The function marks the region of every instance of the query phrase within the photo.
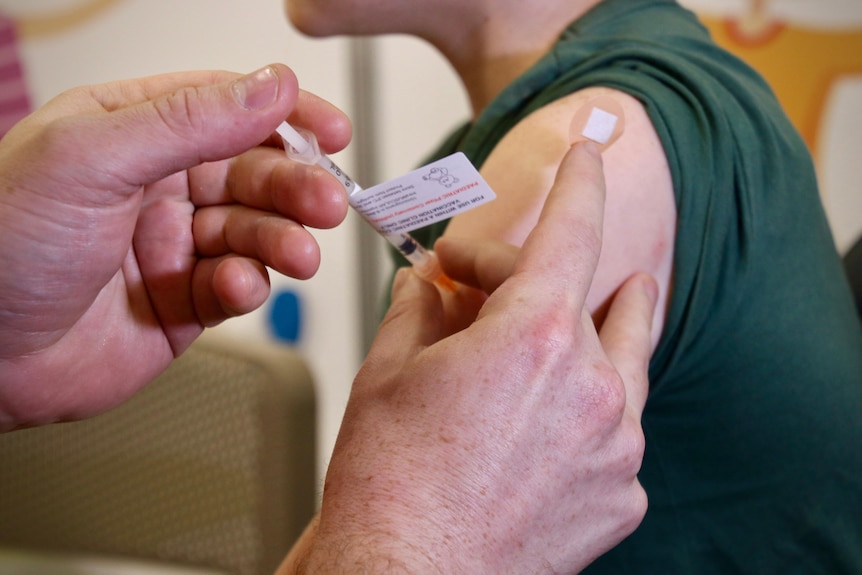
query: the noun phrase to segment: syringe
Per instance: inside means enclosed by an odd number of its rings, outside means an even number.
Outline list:
[[[319,150],[315,134],[308,131],[296,129],[285,121],[276,130],[285,142],[285,151],[291,159],[302,163],[319,165],[336,177],[347,192],[349,204],[368,222],[368,218],[356,206],[352,200],[353,196],[363,190],[358,184],[331,160]],[[449,291],[456,291],[456,284],[442,272],[436,255],[419,244],[409,233],[402,232],[394,235],[380,234],[391,244],[411,263],[416,274],[422,279]]]

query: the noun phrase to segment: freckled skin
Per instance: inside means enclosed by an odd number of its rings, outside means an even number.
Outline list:
[[[280,573],[337,571],[402,572],[496,574],[577,572],[633,530],[644,514],[647,500],[636,478],[644,448],[639,419],[646,397],[651,317],[658,293],[654,281],[636,275],[616,296],[601,332],[597,332],[584,302],[599,250],[598,242],[569,261],[550,266],[548,245],[570,242],[572,225],[601,228],[602,187],[584,176],[602,172],[598,156],[578,147],[571,154],[536,231],[520,253],[500,244],[442,240],[435,247],[447,274],[458,280],[496,278],[490,283],[476,280],[472,289],[463,284],[455,294],[443,293],[405,269],[396,277],[391,306],[368,357],[356,379],[327,476],[321,513]],[[506,274],[474,269],[477,261]]]

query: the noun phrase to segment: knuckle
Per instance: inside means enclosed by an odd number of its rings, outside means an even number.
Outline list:
[[[577,322],[577,316],[568,306],[558,304],[561,298],[555,297],[548,297],[548,305],[536,307],[531,315],[529,324],[524,328],[530,331],[530,349],[534,350],[536,359],[543,362],[551,357],[555,358],[563,354],[567,356],[573,347],[579,344],[580,334]]]
[[[595,356],[589,352],[596,344],[583,332],[580,314],[575,312],[569,306],[557,304],[534,309],[529,325],[520,327],[519,333],[529,330],[529,337],[520,339],[530,344],[523,347],[522,358],[525,368],[537,373],[555,374],[548,379],[567,386],[566,394],[570,399],[574,408],[570,415],[578,419],[586,418],[594,429],[609,431],[619,428],[626,412],[627,400],[626,387],[621,375],[601,354]],[[583,353],[574,353],[580,349]]]
[[[552,386],[556,383],[564,385],[573,379],[581,380],[578,386],[568,391],[566,395],[577,401],[583,393],[583,376],[571,374],[582,372],[582,367],[572,357],[572,350],[579,347],[579,334],[574,320],[558,309],[539,310],[530,318],[530,322],[521,326],[517,331],[516,337],[518,353],[518,362],[526,373],[545,374],[544,384]],[[551,378],[546,376],[552,374]]]
[[[194,132],[204,127],[205,121],[197,88],[190,87],[179,90],[164,97],[152,101],[155,111],[165,127],[178,136],[186,136],[190,131]]]
[[[625,413],[627,397],[624,383],[620,375],[611,366],[604,363],[594,363],[592,367],[592,376],[590,380],[590,385],[585,387],[583,400],[590,408],[591,417],[603,428],[619,428]]]
[[[628,535],[635,531],[645,517],[648,507],[648,495],[639,482],[635,481],[632,486],[628,505],[621,518],[620,529],[623,535]]]
[[[625,473],[632,477],[636,477],[640,470],[645,452],[645,437],[641,426],[635,420],[628,425],[624,425],[619,441],[619,451],[621,464]]]

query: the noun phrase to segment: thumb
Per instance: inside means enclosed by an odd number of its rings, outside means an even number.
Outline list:
[[[223,81],[209,84],[198,74],[189,74],[184,84],[178,81],[178,75],[161,76],[135,81],[130,85],[109,85],[104,88],[134,93],[156,94],[130,105],[118,107],[104,116],[80,116],[84,124],[76,127],[77,133],[90,134],[89,140],[101,143],[87,148],[100,157],[89,165],[111,166],[115,177],[136,187],[157,181],[171,174],[205,162],[225,159],[243,152],[263,142],[272,134],[279,123],[289,115],[296,103],[298,95],[298,85],[294,73],[284,65],[271,65],[250,74],[225,81],[223,76],[210,75]],[[106,154],[111,160],[110,164],[105,161]],[[179,75],[180,81],[187,77]]]
[[[515,246],[492,240],[469,240],[462,238],[442,236],[435,244],[434,249],[438,256],[443,271],[453,280],[481,290],[488,294],[492,293],[510,276],[520,250]]]
[[[379,328],[368,355],[367,362],[392,362],[392,368],[397,369],[423,349],[439,340],[442,336],[444,329],[444,314],[440,293],[433,285],[420,279],[412,270],[405,268],[398,271],[393,284],[391,304]]]

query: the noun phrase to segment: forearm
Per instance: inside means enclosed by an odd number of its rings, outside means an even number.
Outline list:
[[[318,530],[320,517],[316,516],[302,534],[278,569],[276,575],[351,574],[370,573],[388,575],[396,575],[421,572],[426,573],[440,572],[426,559],[417,560],[413,554],[407,554],[400,550],[397,538],[381,534],[375,535],[354,535],[337,531],[327,536],[319,537]]]

